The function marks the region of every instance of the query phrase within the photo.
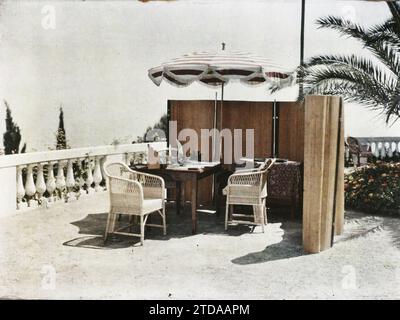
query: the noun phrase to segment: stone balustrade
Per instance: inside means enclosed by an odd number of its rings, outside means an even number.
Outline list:
[[[0,194],[0,215],[7,215],[19,210],[35,206],[48,206],[57,201],[68,202],[78,200],[82,194],[88,194],[106,189],[105,184],[103,166],[107,160],[117,160],[127,162],[130,155],[139,152],[146,152],[148,147],[147,143],[134,144],[71,149],[2,156],[0,158],[0,179],[3,190]],[[166,142],[155,142],[150,145],[156,150],[166,148]]]
[[[361,144],[365,146],[368,150],[372,152],[377,159],[384,159],[398,157],[400,156],[400,137],[356,137]],[[346,147],[346,159],[350,159],[349,151]]]

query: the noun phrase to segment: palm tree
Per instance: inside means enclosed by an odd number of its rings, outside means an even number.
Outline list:
[[[365,57],[353,55],[323,55],[315,56],[307,60],[298,69],[298,82],[304,87],[297,100],[302,101],[305,95],[314,94],[322,94],[341,95],[346,101],[360,103],[374,110],[379,110],[386,118],[387,124],[391,119],[396,120],[400,117],[400,83],[399,79],[400,69],[400,2],[387,2],[393,16],[383,23],[366,29],[360,25],[343,19],[339,17],[329,16],[317,20],[318,27],[336,30],[343,36],[349,37],[360,41],[366,49],[372,53],[379,61],[377,62]],[[273,91],[281,89],[277,87],[271,90]]]

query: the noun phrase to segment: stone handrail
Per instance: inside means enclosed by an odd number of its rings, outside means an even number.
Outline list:
[[[127,162],[130,154],[137,152],[146,152],[148,148],[148,143],[140,143],[136,144],[114,145],[49,151],[2,156],[0,158],[0,180],[3,185],[3,190],[0,194],[0,216],[8,215],[23,207],[23,200],[28,199],[25,203],[28,208],[33,198],[40,205],[47,205],[57,199],[53,194],[58,193],[58,199],[68,202],[72,199],[79,199],[82,189],[86,189],[86,193],[103,189],[100,185],[104,178],[103,165],[107,160],[117,160]],[[155,142],[150,144],[154,150],[166,148],[166,142]]]

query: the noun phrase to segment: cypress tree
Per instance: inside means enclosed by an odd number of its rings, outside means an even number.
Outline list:
[[[56,149],[58,150],[65,149],[67,148],[66,131],[65,133],[64,122],[64,116],[62,107],[60,107],[59,122],[59,124],[56,136]]]
[[[6,155],[11,154],[17,154],[19,151],[19,147],[21,140],[21,135],[19,126],[14,122],[11,114],[11,110],[8,103],[4,99],[4,103],[6,107],[6,131],[3,135],[3,138],[4,152]]]

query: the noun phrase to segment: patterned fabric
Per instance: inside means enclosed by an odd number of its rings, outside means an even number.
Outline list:
[[[267,177],[267,182],[268,198],[272,199],[271,198],[279,200],[285,200],[299,202],[301,195],[302,186],[301,175],[301,163],[292,161],[282,162],[283,163],[278,162],[273,165]]]

